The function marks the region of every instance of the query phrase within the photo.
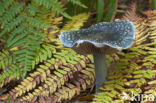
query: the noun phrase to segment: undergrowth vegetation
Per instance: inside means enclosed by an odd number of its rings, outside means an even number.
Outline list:
[[[137,95],[143,93],[147,95],[152,95],[156,96],[155,86],[156,87],[155,75],[156,71],[155,66],[156,42],[155,38],[156,28],[156,11],[150,11],[144,12],[143,16],[137,15],[135,6],[130,8],[134,8],[126,12],[125,16],[120,17],[120,15],[125,13],[125,7],[118,4],[118,0],[91,0],[90,4],[87,0],[1,0],[0,3],[0,102],[23,103],[56,103],[69,100],[83,92],[86,94],[92,94],[94,91],[95,74],[94,73],[94,63],[92,55],[80,55],[68,48],[66,48],[59,42],[58,36],[62,31],[76,30],[83,27],[87,27],[94,23],[102,21],[113,21],[116,15],[123,19],[128,19],[134,22],[136,30],[136,37],[133,46],[127,50],[108,56],[107,55],[108,60],[107,65],[109,69],[108,81],[103,84],[105,84],[101,89],[103,92],[96,94],[92,102],[95,103],[123,103],[131,100],[122,99],[123,95],[123,92],[130,94],[132,90]]]

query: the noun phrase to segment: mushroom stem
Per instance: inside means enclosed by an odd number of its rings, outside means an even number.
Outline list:
[[[106,59],[106,58],[105,54],[96,54],[92,55],[94,56],[95,72],[96,84],[96,92],[100,92],[100,89],[99,88],[103,85],[106,80],[107,74]]]

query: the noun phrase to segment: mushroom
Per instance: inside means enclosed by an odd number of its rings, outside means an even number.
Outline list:
[[[129,48],[132,44],[135,38],[135,27],[133,23],[131,21],[127,20],[115,20],[115,21],[110,23],[108,22],[102,22],[98,24],[96,24],[86,29],[76,30],[74,30],[66,32],[62,32],[59,36],[59,38],[63,45],[66,47],[72,48],[74,50],[78,53],[81,54],[93,54],[95,67],[96,88],[96,92],[100,92],[100,90],[99,88],[103,85],[106,80],[107,75],[106,60],[106,54],[111,54],[121,50]]]

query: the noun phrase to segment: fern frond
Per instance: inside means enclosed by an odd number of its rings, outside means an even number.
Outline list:
[[[45,17],[46,21],[46,24],[58,27],[62,22],[63,18],[62,16],[57,16],[55,12],[52,12],[48,13],[49,14]],[[55,29],[55,28],[54,27],[54,29]]]
[[[41,42],[39,42],[39,41],[34,39],[34,36],[30,36],[26,38],[26,42],[23,43],[22,48],[21,50],[17,51],[14,52],[14,55],[18,55],[18,57],[16,57],[16,59],[19,63],[20,66],[24,68],[20,71],[24,71],[22,72],[25,73],[30,70],[31,70],[32,64],[33,60],[34,62],[34,57],[38,54],[35,54],[35,52],[38,48],[39,49]]]
[[[15,3],[10,9],[1,16],[0,21],[1,22],[3,27],[7,24],[8,24],[8,21],[9,23],[12,19],[13,18],[17,15],[15,14],[18,14],[22,9],[23,11],[24,5],[24,3],[20,4],[19,3]]]
[[[24,21],[25,17],[25,15],[23,13],[21,14],[10,23],[6,24],[4,27],[4,28],[0,34],[0,36],[1,36],[7,33],[8,32],[9,32],[13,29],[19,24],[23,21]]]
[[[134,21],[137,19],[138,19],[139,16],[136,14],[136,10],[137,6],[136,2],[134,2],[129,6],[129,10],[127,10],[123,17],[123,19],[127,20],[125,19],[129,20]]]
[[[8,0],[6,3],[6,0],[2,0],[0,4],[0,9],[1,13],[0,11],[0,16],[4,15],[2,14],[5,13],[5,9],[8,9],[9,5],[14,1],[12,0]]]
[[[32,27],[37,27],[39,29],[45,29],[50,27],[52,26],[44,25],[46,24],[42,22],[36,18],[30,17],[29,18],[28,16],[27,21]]]
[[[59,34],[59,33],[64,31],[73,30],[80,29],[80,27],[82,27],[85,21],[86,22],[87,21],[90,15],[90,13],[81,13],[77,15],[72,17],[72,20],[68,21],[63,27],[61,30],[56,30],[53,28],[48,28],[50,29],[46,32],[45,32],[47,35],[47,40],[45,41],[52,41],[52,39],[56,38],[57,34]],[[55,15],[56,14],[49,14],[51,15],[47,20],[49,21],[48,25],[49,23],[57,26],[57,25],[61,24],[60,20],[62,20],[62,17],[60,17],[56,18]],[[58,23],[60,24],[57,24]]]
[[[57,12],[55,13],[59,13],[68,18],[71,18],[68,14],[63,11],[63,5],[57,0],[32,0],[35,2],[39,4],[44,6],[52,11]]]
[[[53,25],[53,27],[46,29],[44,29],[44,33],[48,36],[46,36],[46,40],[44,41],[48,42],[52,42],[53,40],[51,39],[57,38],[57,34],[61,31],[60,30],[56,28],[59,28],[59,27],[62,23],[63,17],[61,16],[58,17],[56,14],[57,13],[51,12],[49,13],[48,14],[46,18],[45,16],[46,22],[45,20],[46,24],[51,25]],[[55,28],[53,28],[54,26]]]
[[[8,85],[16,80],[18,83],[15,87],[8,91],[7,90],[6,94],[0,96],[0,100],[4,100],[4,96],[9,96],[10,100],[15,103],[26,102],[38,102],[43,100],[43,97],[45,101],[49,101],[47,97],[53,96],[52,97],[60,96],[55,101],[57,102],[64,100],[70,99],[74,96],[87,89],[94,83],[94,69],[93,60],[92,56],[85,57],[77,54],[69,48],[64,48],[62,44],[58,40],[58,38],[51,38],[50,42],[45,42],[46,33],[48,38],[50,34],[55,34],[57,36],[60,31],[59,29],[62,21],[63,17],[57,14],[61,14],[66,17],[71,18],[63,9],[63,4],[58,0],[42,0],[24,1],[22,2],[10,0],[10,1],[3,0],[0,4],[1,5],[5,4],[4,9],[0,7],[1,12],[0,15],[0,24],[2,24],[0,32],[0,36],[6,39],[5,49],[12,52],[11,56],[9,54],[10,52],[3,51],[0,53],[1,57],[0,68],[0,86],[3,88]],[[71,21],[79,20],[77,25],[79,29],[88,18],[90,14],[84,13],[80,14]],[[80,1],[70,1],[71,3],[85,7]],[[66,97],[58,92],[64,91]],[[53,28],[53,32],[49,30]],[[81,16],[84,19],[80,20]],[[25,76],[27,78],[20,78]],[[7,57],[9,55],[10,57]]]
[[[55,52],[60,50],[58,49],[56,45],[56,49],[54,50],[49,51],[48,53],[43,51],[42,50],[40,51],[48,54],[43,55],[45,56],[40,55],[39,60],[36,60],[43,62],[44,59],[44,63],[45,64],[39,65],[39,68],[37,68],[36,72],[29,74],[30,76],[23,80],[23,82],[10,92],[10,96],[14,98],[20,97],[19,101],[20,100],[22,102],[27,101],[31,101],[35,99],[33,98],[38,98],[42,97],[44,98],[54,94],[58,94],[58,91],[56,90],[61,90],[62,86],[67,85],[66,83],[70,81],[68,80],[74,79],[74,78],[78,72],[80,72],[79,76],[75,78],[77,78],[77,83],[75,79],[72,84],[81,86],[76,88],[72,88],[79,91],[84,90],[87,88],[87,85],[91,85],[94,81],[94,72],[93,67],[95,67],[90,65],[92,64],[84,64],[90,61],[89,58],[74,56],[77,54],[72,51],[61,50],[60,52]],[[50,45],[43,45],[44,48],[48,49],[50,49],[46,47],[54,48],[54,46]],[[76,96],[76,90],[73,95],[72,93],[71,96],[67,97],[67,99],[71,99],[75,94]],[[49,56],[53,55],[55,57],[51,59],[49,59],[47,58],[49,54]],[[59,101],[65,99],[63,95],[58,98],[60,98]],[[32,94],[28,92],[31,91],[33,90]],[[21,96],[25,94],[27,95],[23,96]],[[43,86],[40,85],[43,84]],[[29,86],[28,84],[29,81]],[[79,83],[81,84],[76,84]],[[86,77],[86,81],[85,79]]]
[[[120,103],[131,102],[131,99],[125,98],[124,97],[124,96],[123,92],[130,96],[131,96],[132,92],[135,96],[139,96],[140,94],[144,93],[144,95],[151,95],[155,96],[155,89],[152,88],[152,87],[156,86],[152,84],[154,84],[155,76],[155,58],[156,60],[155,53],[155,47],[156,43],[155,42],[152,38],[153,37],[155,32],[152,32],[156,29],[152,29],[155,27],[155,24],[153,25],[156,19],[150,19],[152,18],[156,18],[156,15],[151,15],[152,12],[148,12],[147,16],[149,17],[145,18],[139,18],[139,17],[135,19],[136,36],[135,41],[132,47],[127,50],[127,53],[124,52],[118,53],[108,57],[110,61],[107,64],[110,70],[110,72],[108,76],[108,80],[102,88],[101,86],[101,90],[105,91],[104,92],[97,94],[95,98],[94,99],[93,103],[99,102],[103,102],[105,103],[109,102]],[[151,88],[153,90],[153,94],[151,91]],[[114,56],[118,56],[115,59]],[[150,24],[152,25],[154,26],[150,26]],[[125,99],[120,99],[123,98]],[[147,101],[142,101],[145,102]]]
[[[9,48],[13,48],[12,44],[16,42],[17,42],[18,36],[16,37],[17,34],[22,34],[26,28],[26,25],[22,24],[24,25],[21,25],[13,30],[9,37],[8,38],[6,43],[6,47]],[[15,40],[13,39],[16,38]]]
[[[68,21],[62,29],[61,31],[65,31],[74,30],[80,29],[80,26],[81,28],[84,23],[84,21],[85,23],[88,18],[89,18],[90,14],[91,13],[82,13],[80,14],[79,14],[75,16],[73,16],[71,21]]]
[[[19,78],[21,74],[20,70],[18,66],[14,64],[13,64],[9,66],[9,69],[5,70],[0,76],[0,87],[2,87],[11,81],[16,79],[20,79]]]
[[[69,2],[73,2],[71,3],[76,4],[84,8],[86,8],[88,7],[83,4],[78,0],[66,0]]]
[[[31,16],[36,16],[34,15],[40,11],[40,10],[37,6],[33,4],[29,4],[28,7],[29,8],[28,12],[29,12]]]
[[[155,43],[156,33],[156,20],[155,22],[156,16],[156,11],[154,10],[155,11],[150,11],[144,13],[148,16],[148,17],[150,21],[152,21],[154,22],[150,22],[149,25],[149,30],[150,28],[149,35],[151,37],[149,37],[151,41]]]
[[[44,44],[43,44],[39,50],[38,54],[35,58],[34,65],[33,63],[33,67],[34,69],[35,65],[40,64],[38,63],[43,62],[47,60],[47,59],[52,57],[53,53],[56,53],[56,49],[55,48],[54,49],[52,45]]]
[[[10,65],[12,64],[13,60],[13,56],[10,55],[12,54],[8,52],[10,51],[4,50],[3,49],[1,53],[0,51],[0,69],[4,70],[3,71],[7,69],[9,66]]]
[[[14,3],[14,4],[9,7],[11,8],[2,15],[4,15],[3,18],[2,17],[0,21],[3,25],[3,28],[0,34],[2,36],[4,35],[8,38],[6,47],[9,48],[13,48],[18,46],[22,48],[21,49],[14,52],[13,51],[13,55],[17,58],[15,58],[16,62],[18,62],[19,67],[20,67],[24,68],[20,71],[25,73],[28,71],[30,71],[32,66],[32,62],[34,61],[34,57],[36,56],[35,52],[40,48],[40,45],[43,41],[45,37],[45,34],[42,33],[40,29],[46,29],[50,27],[52,27],[47,25],[42,21],[44,20],[39,20],[38,18],[34,18],[29,15],[29,11],[28,13],[25,9],[22,9],[26,6],[25,3],[20,4],[17,2]],[[9,33],[13,35],[8,35]],[[12,10],[14,12],[11,12]],[[2,20],[5,19],[5,21]],[[9,14],[10,11],[11,13]],[[18,28],[15,27],[17,26]]]
[[[13,66],[15,62],[14,59],[15,59],[10,51],[4,50],[3,49],[1,53],[0,51],[0,71],[1,69],[0,76],[0,87],[2,87],[6,84],[10,82],[12,79],[16,77],[17,76],[13,76],[16,71],[13,70],[17,68],[13,68],[12,66]],[[10,69],[11,68],[13,69]]]

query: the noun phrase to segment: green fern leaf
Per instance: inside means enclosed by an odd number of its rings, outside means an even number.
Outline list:
[[[0,15],[0,16],[4,15],[2,14],[5,13],[5,8],[6,10],[9,6],[14,0],[8,0],[6,3],[6,0],[2,0],[0,4],[0,12],[1,10]]]
[[[39,3],[39,4],[44,6],[49,9],[51,9],[51,11],[53,11],[57,13],[61,14],[66,17],[69,18],[71,18],[68,14],[63,11],[61,3],[57,0],[32,0],[35,2]]]
[[[66,0],[69,2],[73,2],[71,3],[76,4],[84,8],[86,8],[88,7],[83,4],[78,0]]]

